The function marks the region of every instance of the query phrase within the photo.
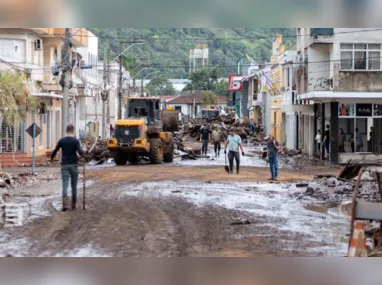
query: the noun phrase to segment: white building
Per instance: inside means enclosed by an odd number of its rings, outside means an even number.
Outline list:
[[[297,28],[297,60],[296,81],[298,96],[298,100],[303,100],[314,103],[313,112],[313,127],[304,130],[304,137],[308,137],[311,145],[317,129],[325,130],[327,124],[330,125],[330,159],[332,163],[346,163],[350,158],[354,162],[375,162],[382,157],[382,62],[381,58],[382,48],[382,32],[378,29],[371,31],[354,28],[344,29],[340,28],[324,29]],[[338,134],[341,128],[344,134],[344,145],[338,142],[343,139]],[[353,144],[352,140],[355,135],[357,143]]]
[[[199,92],[194,94],[188,94],[177,96],[172,99],[170,99],[167,97],[165,101],[167,106],[172,106],[177,110],[178,110],[185,116],[195,117],[196,116],[200,113],[204,106],[202,96]],[[224,96],[218,96],[218,101],[217,107],[222,108],[226,106],[227,106],[227,98]]]

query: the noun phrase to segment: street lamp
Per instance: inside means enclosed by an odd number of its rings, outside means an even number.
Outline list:
[[[129,80],[133,79],[133,90],[135,93],[135,79],[137,76],[138,75],[143,71],[145,70],[156,69],[154,68],[142,68],[142,69],[137,72],[139,73],[137,73],[132,77],[127,80]],[[128,88],[130,88],[130,82],[128,82]]]
[[[111,61],[111,62],[114,61],[119,58],[132,47],[136,45],[143,45],[146,43],[142,42],[138,42],[140,43],[134,43],[129,46],[122,52]]]
[[[141,97],[144,97],[143,86],[144,88],[143,84],[144,86],[144,80],[149,76],[153,74],[159,73],[161,71],[154,71],[150,73],[145,76],[141,81]]]
[[[111,61],[117,60],[115,59],[119,58],[119,72],[120,70],[119,78],[118,103],[118,119],[121,119],[122,117],[122,55],[132,47],[136,45],[141,45],[145,44],[144,42],[140,42],[138,43],[134,43],[129,46],[115,58]]]

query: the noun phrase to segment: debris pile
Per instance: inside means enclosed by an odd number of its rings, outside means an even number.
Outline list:
[[[255,134],[250,132],[249,119],[236,119],[232,113],[227,115],[222,115],[213,119],[204,118],[188,119],[178,133],[175,133],[174,139],[175,147],[179,152],[175,155],[191,159],[197,159],[201,153],[200,134],[201,128],[204,126],[211,132],[217,129],[220,129],[222,133],[220,140],[224,142],[227,136],[227,130],[232,129],[242,138],[243,144],[250,143],[254,145],[260,145],[263,139],[260,134]]]
[[[86,162],[93,164],[99,164],[113,157],[113,153],[107,148],[107,139],[103,140],[98,138],[96,139],[90,136],[87,136],[83,141],[83,145],[82,147],[86,154],[85,156]]]
[[[4,173],[4,172],[0,174],[0,187],[3,188],[7,188],[26,187],[30,187],[35,185],[39,183],[39,179],[37,175],[38,174],[25,173],[21,173],[16,175],[9,173]]]
[[[291,193],[290,197],[300,201],[303,204],[312,204],[330,207],[336,207],[342,204],[343,202],[352,200],[354,192],[354,187],[358,177],[354,177],[350,180],[345,180],[339,176],[338,178],[330,175],[322,176],[316,176],[314,181],[310,182],[297,183],[296,185],[297,191]],[[379,191],[374,179],[369,172],[365,172],[361,178],[360,190],[358,196],[357,196],[361,201],[372,202],[380,201]]]

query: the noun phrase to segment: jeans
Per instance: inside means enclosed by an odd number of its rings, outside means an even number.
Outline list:
[[[205,154],[206,156],[207,152],[208,146],[208,141],[209,143],[208,139],[203,139],[202,142],[202,155]]]
[[[232,174],[233,170],[233,162],[235,158],[236,164],[237,172],[239,172],[240,162],[240,153],[238,152],[233,151],[229,151],[228,153],[229,165],[230,171]]]
[[[269,157],[269,160],[270,170],[272,178],[277,178],[278,176],[278,157],[276,156],[272,157]]]
[[[62,165],[61,169],[62,179],[62,183],[63,193],[62,191],[63,198],[67,197],[68,195],[69,177],[71,181],[72,196],[72,200],[75,201],[77,200],[77,193],[78,173],[78,166],[73,164],[69,164],[71,165]]]
[[[329,142],[325,142],[324,144],[326,151],[326,153],[328,156],[330,151],[329,150],[330,145]],[[324,156],[325,158],[325,153]]]
[[[219,142],[214,142],[214,152],[216,153],[220,153],[221,147],[221,143]]]

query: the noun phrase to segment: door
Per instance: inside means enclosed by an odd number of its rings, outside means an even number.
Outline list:
[[[47,111],[47,128],[46,137],[47,145],[47,149],[50,149],[51,147],[51,143],[52,145],[51,140],[51,111],[49,111],[51,110]]]
[[[60,113],[61,113],[60,111],[56,111],[56,144],[57,144],[60,138],[61,129],[61,125],[60,122],[61,124],[60,115],[61,117]]]

